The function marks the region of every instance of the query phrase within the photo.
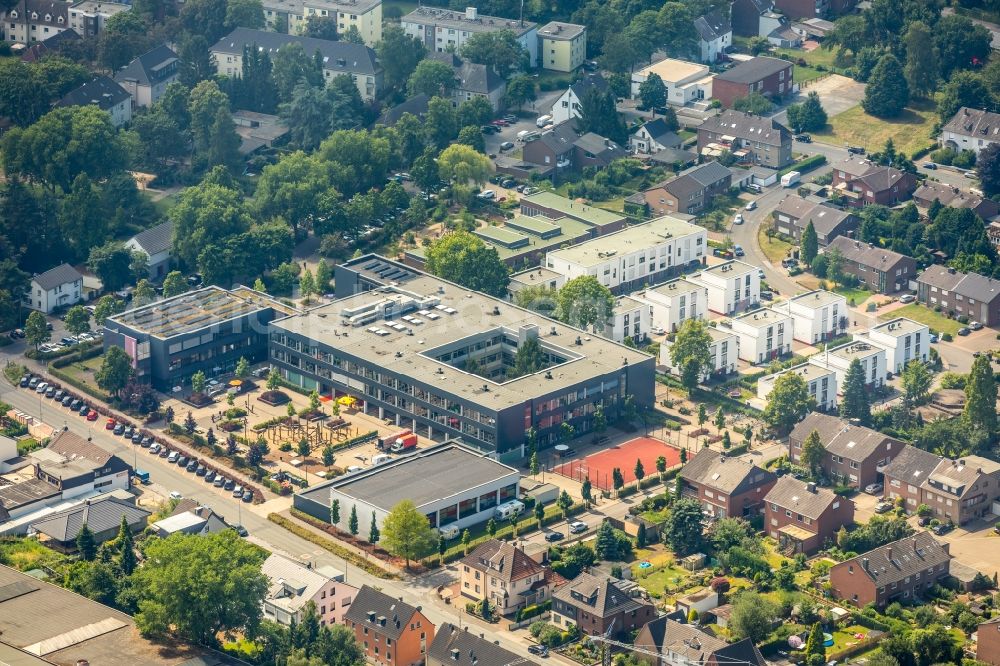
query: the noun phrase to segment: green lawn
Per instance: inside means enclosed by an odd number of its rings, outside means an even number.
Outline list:
[[[107,395],[97,385],[94,375],[101,366],[103,359],[103,355],[79,362],[72,363],[69,365],[59,369],[59,371],[71,377],[75,380],[88,386],[96,393]]]
[[[832,635],[834,640],[834,646],[826,648],[828,652],[837,652],[860,642],[864,639],[855,638],[855,634],[863,635],[867,638],[871,634],[871,629],[858,625],[851,625],[834,631]]]
[[[21,571],[27,571],[41,567],[45,567],[60,570],[69,563],[70,558],[46,547],[34,539],[13,537],[0,538],[0,562]]]
[[[868,115],[859,105],[830,118],[828,125],[822,131],[813,133],[813,137],[817,140],[833,144],[847,144],[865,147],[869,151],[881,150],[887,139],[892,138],[896,149],[909,155],[932,144],[932,134],[937,118],[934,102],[921,101],[911,103],[897,119],[881,119]]]
[[[859,305],[866,300],[872,295],[872,292],[862,288],[854,287],[850,288],[844,287],[840,287],[833,289],[833,291],[844,296],[848,301],[849,305],[851,305],[853,299],[853,305]]]
[[[938,334],[948,333],[954,336],[962,325],[956,320],[947,318],[946,316],[918,303],[912,303],[879,317],[881,321],[901,317],[905,317],[926,325]]]
[[[837,54],[837,49],[830,49],[818,48],[810,51],[798,49],[777,49],[774,53],[792,61],[796,62],[800,59],[804,60],[809,66],[814,67],[817,65],[821,65],[826,68],[845,68],[850,67],[853,63],[853,56],[847,55],[842,59],[838,59]]]
[[[655,598],[662,599],[679,594],[691,586],[691,576],[690,572],[676,565],[673,554],[668,552],[655,552],[647,550],[641,550],[636,553],[636,563],[631,566],[632,577]],[[640,568],[639,563],[648,559],[653,566],[647,569]]]
[[[766,233],[766,230],[769,226],[769,222],[760,226],[758,232],[758,241],[761,248],[768,260],[774,264],[780,264],[782,260],[786,258],[794,245],[777,237],[769,238]]]

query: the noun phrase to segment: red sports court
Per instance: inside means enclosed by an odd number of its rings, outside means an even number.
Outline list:
[[[640,437],[602,451],[588,455],[583,458],[563,463],[552,469],[556,473],[580,481],[589,476],[592,485],[602,490],[609,490],[613,489],[612,474],[614,468],[619,468],[626,484],[636,481],[634,472],[636,461],[641,459],[646,476],[656,473],[656,461],[661,455],[665,458],[668,469],[680,464],[680,449],[659,440],[646,437]]]

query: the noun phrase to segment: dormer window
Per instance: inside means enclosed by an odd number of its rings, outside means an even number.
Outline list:
[[[51,20],[51,16],[50,14],[46,14],[44,18],[45,23],[46,22],[50,22]]]
[[[12,10],[9,15],[10,15],[10,17],[15,19],[18,17],[18,13],[16,10]]]
[[[64,23],[64,19],[61,15],[60,17],[58,17],[57,21],[59,24],[63,24]]]
[[[37,20],[38,16],[36,12],[32,12],[31,16],[32,20]]]

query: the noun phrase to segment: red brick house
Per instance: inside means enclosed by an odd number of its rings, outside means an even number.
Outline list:
[[[791,554],[803,553],[810,554],[828,542],[835,542],[836,534],[840,528],[854,522],[854,504],[852,500],[838,495],[826,488],[818,488],[815,483],[801,481],[790,476],[785,476],[779,479],[765,498],[765,531],[777,540],[782,551]]]
[[[922,503],[930,507],[932,516],[941,521],[961,525],[990,514],[993,502],[1000,498],[1000,463],[978,456],[966,456],[954,460],[938,456],[911,446],[906,446],[885,469],[885,494],[889,499],[904,498],[906,509],[912,512]]]
[[[877,293],[890,294],[909,289],[909,282],[916,279],[916,262],[913,258],[891,250],[879,247],[843,236],[838,236],[827,246],[827,252],[832,248],[838,249],[844,257],[843,271],[857,278],[866,288]]]
[[[976,652],[976,660],[982,662],[996,666],[1000,666],[1000,617],[996,617],[980,624],[977,629]]]
[[[717,75],[713,81],[713,97],[719,100],[724,108],[731,108],[736,100],[748,96],[753,92],[757,92],[769,98],[780,99],[793,92],[793,63],[785,60],[762,56],[740,63],[728,70]]]
[[[633,596],[619,586],[621,581],[599,577],[586,573],[582,573],[572,581],[556,590],[552,598],[552,623],[563,630],[574,624],[586,635],[603,635],[610,629],[613,636],[618,637],[626,636],[633,630],[639,629],[658,615],[652,603]]]
[[[861,607],[871,603],[881,608],[895,600],[906,601],[921,597],[921,592],[949,574],[950,562],[949,544],[937,542],[927,530],[865,553],[835,565],[830,571],[830,584],[835,597]]]
[[[742,517],[762,512],[765,497],[777,480],[777,476],[772,472],[759,467],[751,461],[739,458],[729,458],[712,449],[703,448],[681,468],[680,476],[683,482],[682,495],[698,501],[705,512],[717,517]]]
[[[877,204],[889,206],[910,199],[917,187],[916,175],[874,163],[864,158],[849,157],[843,161],[834,164],[832,186],[833,190],[846,198],[848,205],[861,208],[867,205]]]
[[[863,488],[880,480],[881,473],[894,457],[904,449],[905,443],[874,430],[862,426],[854,425],[838,417],[813,411],[794,427],[789,437],[789,459],[798,463],[801,459],[802,447],[806,438],[814,431],[818,432],[825,451],[821,466],[824,475],[834,481],[857,488]]]
[[[358,645],[362,647],[368,662],[377,666],[416,666],[425,662],[428,647],[434,639],[435,626],[422,614],[420,607],[414,607],[371,587],[366,585],[361,588],[344,617],[344,624],[354,632]]]

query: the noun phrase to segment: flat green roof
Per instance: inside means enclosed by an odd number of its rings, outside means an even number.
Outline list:
[[[596,225],[603,225],[612,224],[626,219],[623,215],[578,202],[551,192],[540,192],[521,198],[521,205],[535,203],[541,206],[559,211],[568,216]]]
[[[476,228],[473,233],[487,241],[493,242],[509,248],[519,248],[527,245],[529,241],[529,237],[522,233],[510,229],[489,225]]]
[[[592,225],[569,218],[565,218],[558,221],[562,229],[562,234],[549,239],[543,239],[536,236],[528,235],[528,244],[515,248],[509,248],[484,238],[486,244],[496,249],[501,260],[505,261],[537,251],[542,251],[546,252],[560,247],[565,243],[573,243],[578,242],[582,239],[590,239]],[[424,261],[426,248],[421,246],[405,250],[405,254]]]
[[[540,236],[544,236],[561,229],[561,223],[566,218],[561,218],[554,223],[538,217],[519,215],[505,222],[506,226],[524,230]]]

